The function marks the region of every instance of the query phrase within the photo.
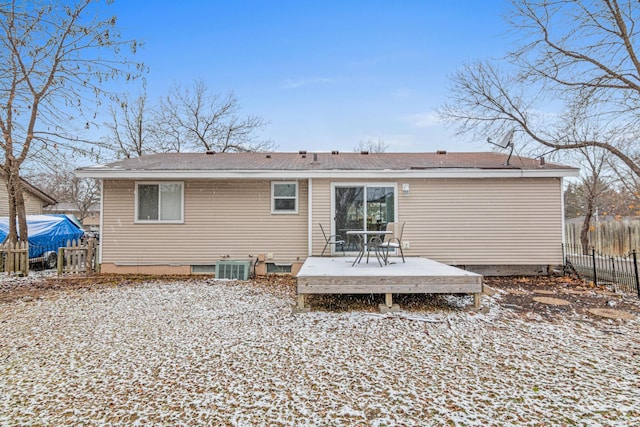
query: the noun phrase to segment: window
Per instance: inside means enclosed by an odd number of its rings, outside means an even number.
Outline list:
[[[272,213],[298,213],[298,205],[297,201],[298,195],[298,186],[296,182],[272,182]]]
[[[334,184],[333,212],[335,212],[334,225],[336,232],[344,237],[344,233],[348,230],[384,230],[389,222],[394,222],[396,217],[396,184],[379,184],[375,183],[365,184],[339,184]]]
[[[291,273],[292,268],[292,264],[267,263],[266,262],[267,272],[268,273],[276,274],[281,273]]]
[[[183,218],[183,183],[137,183],[136,188],[136,222],[182,222]]]
[[[191,269],[192,274],[215,274],[215,265],[193,265],[192,264]]]

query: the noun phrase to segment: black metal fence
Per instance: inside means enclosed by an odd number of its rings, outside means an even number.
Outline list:
[[[640,286],[638,262],[636,250],[622,256],[611,256],[598,251],[592,247],[585,251],[581,246],[567,245],[563,245],[563,255],[565,272],[576,274],[580,277],[594,282],[596,285],[600,284],[613,285],[616,292],[631,293],[636,293],[640,299]]]

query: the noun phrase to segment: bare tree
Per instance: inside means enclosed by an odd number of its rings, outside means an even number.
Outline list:
[[[146,91],[146,85],[143,85],[142,90],[136,98],[131,101],[127,95],[119,97],[110,108],[111,121],[105,124],[110,131],[107,144],[111,145],[111,151],[115,151],[115,155],[118,159],[142,156],[144,154],[163,151],[157,139],[155,111],[149,104]]]
[[[96,104],[112,80],[121,77],[127,80],[134,79],[143,68],[142,64],[132,64],[123,57],[123,49],[128,47],[133,54],[138,46],[135,41],[123,41],[117,30],[115,17],[101,18],[97,8],[100,0],[54,1],[39,3],[14,0],[0,4],[0,99],[0,128],[2,135],[0,146],[4,152],[3,170],[9,195],[9,242],[17,241],[16,217],[21,239],[28,239],[24,202],[20,180],[21,168],[26,161],[35,155],[47,152],[54,156],[87,150],[84,140],[80,138],[74,123],[81,123],[84,128],[91,127]]]
[[[81,222],[88,217],[92,209],[100,200],[100,189],[99,180],[84,178],[79,178],[75,176],[74,168],[69,164],[48,173],[42,173],[35,175],[29,177],[29,181],[54,198],[60,203],[66,203],[72,206],[77,213],[77,217]]]
[[[274,148],[272,141],[258,141],[256,133],[265,126],[265,122],[261,116],[251,115],[244,117],[239,116],[240,105],[236,97],[232,92],[225,95],[217,93],[212,95],[203,80],[196,80],[191,88],[185,88],[176,84],[170,89],[168,94],[161,99],[159,115],[159,128],[162,133],[164,150],[178,152],[186,151],[209,150],[224,152],[266,151]]]
[[[589,2],[577,0],[513,0],[513,12],[508,21],[521,39],[519,48],[511,52],[500,62],[483,61],[468,65],[452,76],[451,102],[439,109],[440,115],[456,127],[459,133],[469,133],[483,138],[515,128],[522,139],[532,142],[537,151],[573,150],[589,147],[600,148],[619,160],[636,176],[640,176],[640,160],[637,141],[640,136],[640,63],[636,43],[640,34],[640,7],[636,0],[600,0]],[[592,132],[583,132],[586,127]]]
[[[622,164],[614,159],[608,159],[608,165],[612,171],[620,187],[620,191],[625,193],[625,200],[627,205],[640,206],[640,176],[634,174]]]
[[[354,148],[354,152],[361,152],[366,151],[370,153],[384,153],[388,149],[388,145],[381,138],[376,141],[371,139],[367,139],[369,140],[359,142],[358,146]]]
[[[599,148],[587,147],[582,147],[577,149],[580,163],[583,167],[579,182],[576,188],[578,197],[582,200],[584,218],[580,234],[580,240],[583,252],[588,255],[589,251],[589,233],[592,220],[597,208],[599,200],[603,194],[611,189],[611,185],[609,177],[607,173],[607,152]]]
[[[82,222],[89,216],[91,212],[100,201],[100,185],[99,180],[87,178],[79,178],[75,176],[75,172],[73,172],[73,177],[68,181],[70,199],[70,203],[73,203],[78,213],[78,219]]]

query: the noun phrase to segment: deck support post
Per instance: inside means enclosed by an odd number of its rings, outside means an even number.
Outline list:
[[[481,304],[481,293],[474,293],[474,307],[475,309],[479,309]]]
[[[305,304],[305,294],[298,294],[297,299],[297,304],[292,307],[292,312],[295,313],[305,313],[310,312],[310,307],[306,307]]]
[[[386,293],[385,296],[385,304],[379,304],[379,309],[381,313],[397,312],[401,311],[399,305],[395,304],[396,305],[393,304],[392,293]]]

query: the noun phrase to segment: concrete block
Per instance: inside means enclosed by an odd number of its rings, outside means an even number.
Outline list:
[[[493,296],[497,294],[498,292],[499,291],[495,289],[483,284],[483,294],[489,296]]]
[[[303,307],[299,307],[299,306],[295,304],[293,305],[292,306],[292,313],[295,314],[303,313],[307,313],[311,311],[311,308],[307,306]]]
[[[401,311],[401,307],[397,304],[393,304],[390,306],[385,305],[387,304],[379,304],[379,311],[382,313],[392,313]]]

